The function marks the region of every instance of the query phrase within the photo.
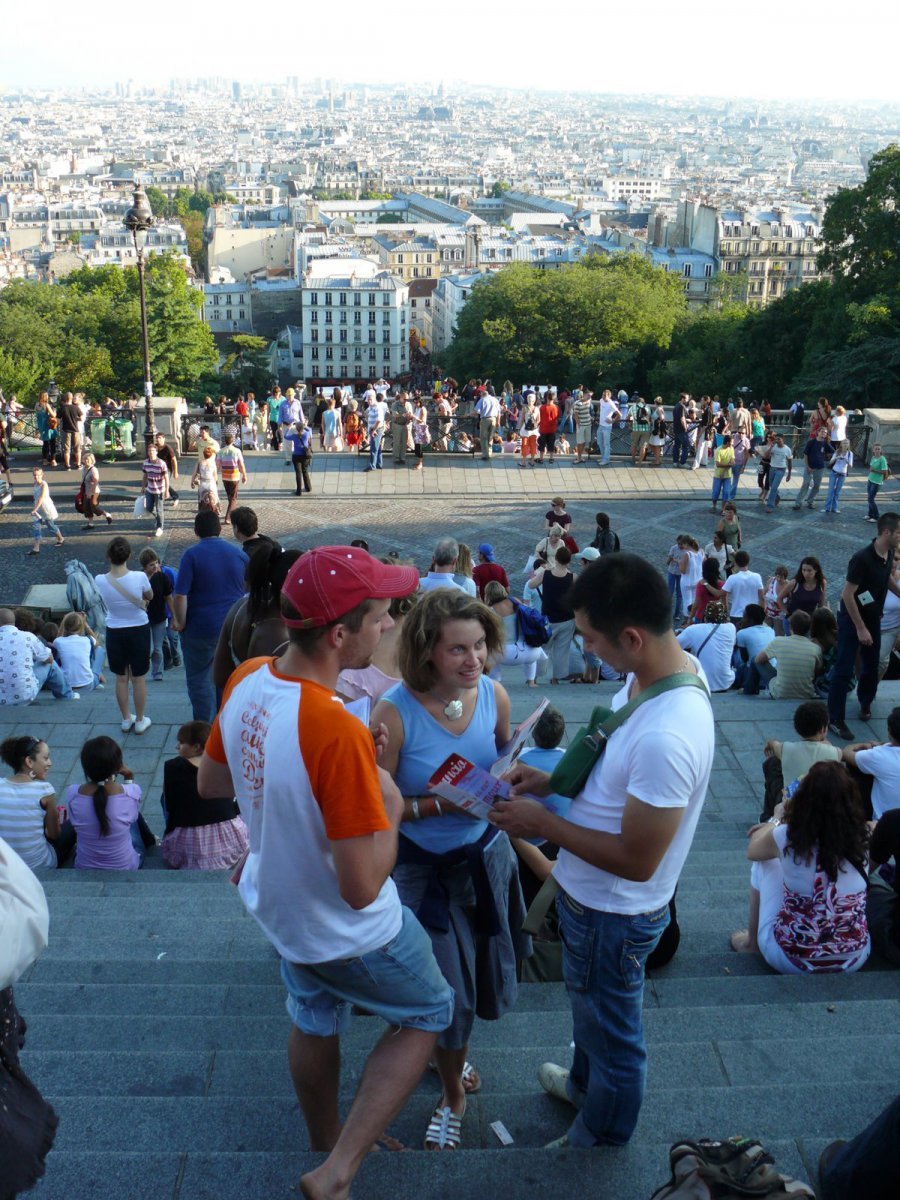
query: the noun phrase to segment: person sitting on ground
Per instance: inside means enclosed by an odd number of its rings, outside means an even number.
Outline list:
[[[451,537],[444,537],[437,542],[433,553],[431,566],[427,574],[420,579],[419,592],[425,592],[440,588],[451,588],[465,592],[469,591],[455,577],[459,555],[459,544]]]
[[[775,699],[813,699],[817,696],[814,680],[822,665],[821,648],[809,638],[811,620],[806,612],[799,610],[790,617],[791,637],[775,639],[751,661],[743,691],[745,695],[758,695],[761,683],[768,683],[768,694]]]
[[[77,838],[75,865],[77,869],[134,870],[142,866],[145,845],[155,845],[155,838],[140,815],[141,788],[133,782],[133,772],[124,764],[120,745],[110,737],[102,736],[86,740],[82,748],[80,759],[86,782],[73,785],[66,791],[65,800]],[[120,774],[125,783],[116,782]]]
[[[504,643],[501,656],[496,659],[490,671],[490,677],[499,683],[502,678],[501,668],[505,666],[521,665],[523,670],[527,687],[537,687],[536,676],[540,664],[545,661],[547,656],[541,647],[530,646],[524,641],[516,603],[510,598],[507,588],[497,581],[490,581],[485,589],[484,602],[502,621],[504,629]]]
[[[735,668],[735,688],[743,688],[748,670],[748,665],[762,650],[766,648],[775,636],[774,630],[765,623],[765,611],[759,604],[750,604],[745,607],[742,627],[737,632],[733,664]]]
[[[103,686],[101,673],[104,654],[97,635],[88,625],[83,613],[69,612],[63,618],[53,648],[67,682],[71,688],[87,692]]]
[[[815,762],[784,807],[784,818],[754,826],[750,831],[747,855],[752,863],[748,928],[731,935],[731,946],[740,953],[760,953],[772,969],[783,974],[853,972],[863,966],[870,954],[870,941],[866,917],[866,866],[868,834],[865,815],[857,787],[839,762]]]
[[[619,551],[621,547],[619,537],[610,527],[610,519],[607,513],[599,512],[595,516],[596,527],[594,537],[590,543],[591,547],[599,551],[600,555]]]
[[[702,577],[696,586],[694,600],[691,610],[691,616],[694,623],[704,622],[707,607],[711,601],[724,601],[723,585],[718,558],[712,558],[706,557],[702,564]]]
[[[79,699],[79,693],[72,690],[60,667],[53,658],[52,649],[37,635],[37,621],[29,611],[22,609],[12,610],[3,607],[0,611],[0,705],[23,705],[32,703],[44,686],[58,699]]]
[[[819,646],[822,656],[822,663],[815,677],[816,693],[826,700],[830,688],[832,672],[837,656],[838,629],[836,616],[832,610],[827,608],[818,608],[812,614],[809,639]],[[851,686],[855,689],[856,679],[855,674],[851,679]]]
[[[302,554],[298,550],[285,551],[272,542],[252,555],[247,566],[247,594],[237,599],[226,615],[219,634],[212,665],[213,683],[218,691],[224,689],[233,670],[248,659],[279,654],[287,647],[288,635],[280,608],[280,593],[291,567]]]
[[[61,821],[54,790],[47,779],[52,763],[47,742],[30,735],[7,737],[0,746],[0,756],[14,774],[0,780],[0,836],[23,860],[32,870],[62,866],[74,848],[75,834],[69,821]]]
[[[800,704],[794,712],[793,721],[794,728],[801,741],[779,741],[769,738],[764,745],[763,773],[765,784],[765,799],[760,821],[772,819],[778,805],[784,801],[785,785],[792,791],[816,761],[840,762],[842,751],[828,742],[828,707],[820,700],[808,700]]]
[[[707,678],[710,692],[730,690],[735,678],[732,662],[736,632],[734,625],[727,621],[725,606],[720,600],[711,600],[706,604],[704,617],[700,623],[690,625],[677,634],[677,640],[682,647],[692,652],[698,658]]]
[[[202,870],[220,870],[232,868],[249,848],[248,833],[233,796],[200,799],[197,789],[198,770],[211,727],[206,721],[190,721],[181,726],[177,732],[176,757],[164,762],[162,806],[166,824],[161,846],[163,858],[171,869]]]
[[[869,889],[867,895],[867,917],[873,949],[894,966],[900,966],[900,808],[894,807],[880,817],[871,835]]]
[[[863,773],[873,777],[871,798],[874,819],[878,820],[888,812],[900,808],[900,707],[894,707],[887,719],[888,742],[882,744],[874,742],[858,743],[844,748],[842,752],[843,760]]]
[[[483,600],[486,586],[491,581],[499,582],[504,588],[509,589],[509,580],[505,569],[496,562],[493,546],[488,543],[482,543],[477,546],[478,563],[473,569],[472,576],[478,590],[478,597]]]
[[[747,603],[764,604],[764,591],[762,578],[755,572],[749,571],[750,555],[744,550],[738,550],[734,556],[735,569],[723,585],[729,617],[736,623],[742,619]]]

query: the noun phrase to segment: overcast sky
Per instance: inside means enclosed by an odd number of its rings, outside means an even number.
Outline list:
[[[560,5],[543,0],[509,0],[496,6],[468,0],[443,5],[427,0],[420,14],[414,4],[348,0],[311,7],[301,2],[283,6],[232,0],[203,3],[163,0],[135,8],[112,0],[44,0],[41,4],[15,5],[15,20],[8,11],[0,44],[0,90],[20,86],[106,85],[125,79],[165,86],[172,77],[220,75],[246,82],[323,76],[352,82],[446,81],[449,90],[462,81],[583,91],[744,97],[900,101],[896,52],[900,34],[896,0],[826,0],[801,5],[728,3],[714,0],[644,0],[605,12],[601,0],[573,0]]]

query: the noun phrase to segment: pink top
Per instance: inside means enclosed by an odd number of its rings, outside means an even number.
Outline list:
[[[131,781],[122,784],[123,792],[107,796],[106,811],[110,827],[107,836],[101,836],[92,796],[81,793],[77,784],[68,788],[65,797],[70,819],[77,833],[75,868],[83,869],[131,870],[139,868],[140,858],[131,841],[130,827],[137,820],[142,792],[140,787]]]
[[[341,695],[352,701],[368,697],[374,705],[388,689],[398,683],[399,679],[388,675],[372,663],[366,668],[341,670],[336,689]]]

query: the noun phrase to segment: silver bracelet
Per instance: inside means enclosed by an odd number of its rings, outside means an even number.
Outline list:
[[[437,816],[442,817],[443,813],[438,799],[435,796],[434,801]]]
[[[422,819],[420,814],[418,800],[414,798],[411,802],[411,808],[413,819],[418,820]]]

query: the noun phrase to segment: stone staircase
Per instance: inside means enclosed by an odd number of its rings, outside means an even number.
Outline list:
[[[599,1200],[645,1200],[667,1177],[667,1146],[678,1137],[753,1135],[770,1147],[781,1170],[812,1181],[820,1148],[863,1127],[894,1097],[900,1057],[900,974],[875,962],[854,977],[780,978],[756,960],[730,953],[727,935],[745,924],[748,880],[744,833],[760,808],[760,748],[764,737],[788,735],[792,703],[716,696],[718,746],[710,793],[678,893],[681,947],[672,963],[648,979],[644,1008],[650,1059],[647,1095],[636,1136],[626,1148],[546,1153],[540,1147],[566,1130],[570,1109],[539,1092],[535,1070],[544,1059],[569,1062],[570,1015],[562,985],[523,985],[517,1010],[498,1023],[478,1023],[470,1052],[484,1079],[483,1091],[470,1099],[463,1127],[464,1150],[431,1155],[418,1148],[438,1090],[434,1076],[426,1075],[392,1129],[411,1151],[371,1154],[353,1192],[366,1200],[427,1200],[461,1193],[515,1200],[540,1190],[552,1195]],[[43,879],[51,907],[51,947],[15,990],[29,1027],[25,1066],[57,1109],[61,1123],[46,1178],[33,1194],[43,1200],[260,1200],[296,1196],[297,1179],[313,1162],[286,1065],[287,1019],[277,959],[224,875],[168,872],[152,851],[142,872],[46,872]],[[161,766],[185,712],[183,684],[171,674],[151,692],[154,725],[143,740],[128,735],[125,757],[142,761],[146,817],[158,831]],[[73,750],[84,737],[110,729],[112,697],[99,693],[79,704],[39,704],[28,716],[54,722],[48,733],[57,762],[68,742],[71,780],[79,777]],[[368,1049],[382,1030],[375,1019],[359,1017],[344,1044],[343,1091],[349,1100]],[[581,723],[602,689],[554,688],[551,697],[572,723]],[[884,717],[899,697],[889,683],[876,702],[876,733],[884,737]],[[535,696],[509,678],[516,718],[527,715]],[[499,1119],[515,1141],[504,1149],[489,1126]]]

